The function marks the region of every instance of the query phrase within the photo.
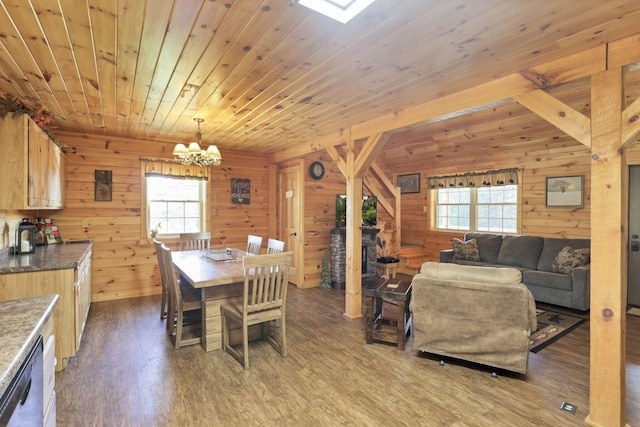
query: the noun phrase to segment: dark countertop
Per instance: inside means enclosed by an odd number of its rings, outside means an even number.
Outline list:
[[[0,259],[0,274],[4,274],[59,269],[76,268],[82,259],[91,251],[93,244],[91,240],[84,240],[80,241],[73,241],[52,245],[36,246],[35,254],[10,255],[4,259]]]
[[[47,295],[36,297],[6,301],[0,301],[0,340],[1,344],[0,349],[0,396],[4,393],[36,341],[49,317],[53,314],[53,310],[58,300],[58,295]]]

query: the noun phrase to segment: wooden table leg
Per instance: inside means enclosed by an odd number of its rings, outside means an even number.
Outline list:
[[[398,350],[404,350],[405,336],[405,300],[398,300],[397,303],[397,346]]]
[[[373,297],[366,296],[365,299],[365,311],[366,333],[366,343],[371,344],[373,343],[373,310],[374,310],[373,306],[375,302]]]

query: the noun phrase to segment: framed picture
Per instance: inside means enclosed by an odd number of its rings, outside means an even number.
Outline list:
[[[398,175],[397,178],[397,185],[401,190],[401,194],[412,193],[420,193],[420,173],[416,173],[412,174]]]
[[[250,179],[231,178],[231,204],[250,204]]]
[[[112,201],[112,170],[95,170],[95,190],[94,201]]]
[[[583,175],[578,175],[576,176],[550,177],[546,177],[546,207],[583,207]]]

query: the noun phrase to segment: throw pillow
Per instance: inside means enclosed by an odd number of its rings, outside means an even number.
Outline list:
[[[466,242],[456,238],[453,238],[453,259],[461,260],[474,261],[480,261],[480,258],[476,239],[471,239]]]
[[[558,273],[571,274],[574,268],[585,265],[589,262],[590,249],[586,248],[574,249],[569,246],[565,246],[558,254],[552,265],[552,271]]]

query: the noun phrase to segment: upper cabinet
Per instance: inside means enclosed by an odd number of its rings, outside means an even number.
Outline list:
[[[60,209],[64,207],[64,190],[65,186],[64,167],[64,153],[28,115],[14,117],[10,114],[0,120],[0,146],[3,154],[0,160],[0,177],[3,184],[0,190],[0,209],[13,210],[46,209]]]

